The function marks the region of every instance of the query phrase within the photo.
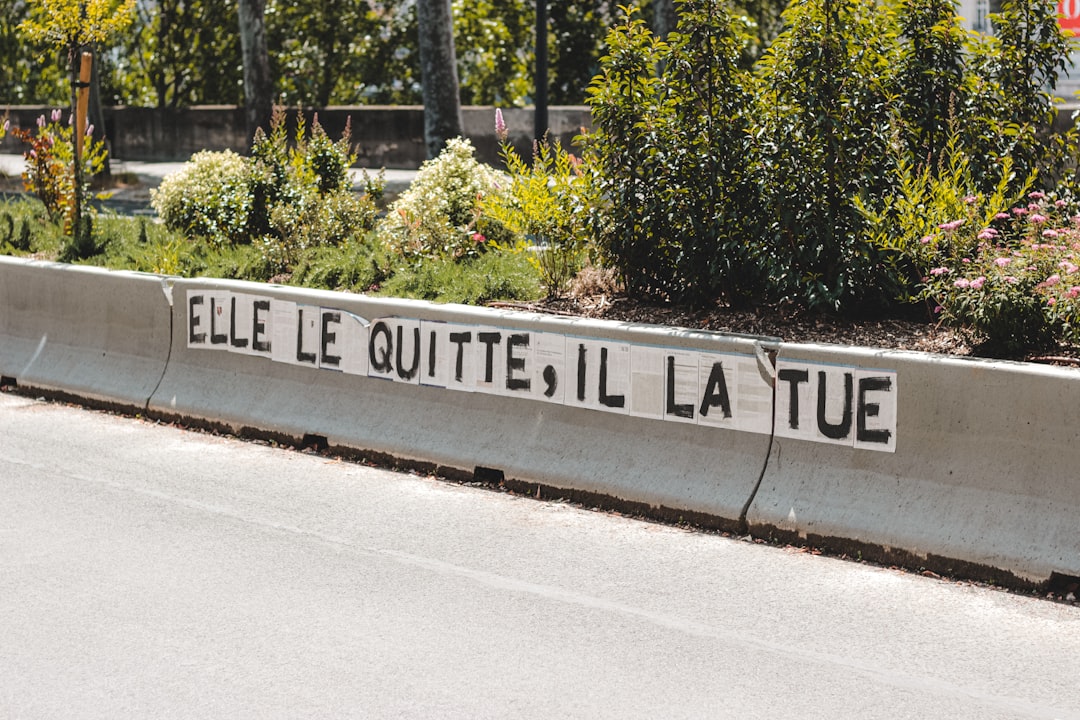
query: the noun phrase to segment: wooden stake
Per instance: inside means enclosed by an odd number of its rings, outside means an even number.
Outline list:
[[[92,66],[92,52],[83,52],[81,57],[75,125],[73,129],[75,137],[76,161],[81,162],[85,134],[86,134],[90,82]]]

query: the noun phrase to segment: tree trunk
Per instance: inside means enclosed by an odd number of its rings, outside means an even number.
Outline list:
[[[270,72],[268,50],[264,17],[265,13],[265,0],[238,0],[238,12],[243,64],[246,130],[249,149],[257,128],[268,130],[273,109],[273,85]]]
[[[661,39],[666,39],[669,34],[677,29],[677,22],[678,18],[677,11],[675,7],[674,0],[654,0],[654,19],[653,26],[654,34]]]
[[[419,31],[419,49],[425,124],[424,132],[427,157],[431,159],[438,155],[449,139],[463,135],[463,123],[461,114],[450,0],[417,0],[417,15]]]

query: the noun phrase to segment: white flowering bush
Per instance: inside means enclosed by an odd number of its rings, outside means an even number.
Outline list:
[[[377,229],[383,243],[394,253],[410,261],[420,261],[426,258],[460,258],[472,257],[486,250],[488,240],[500,240],[507,234],[500,224],[486,221],[479,213],[481,201],[490,194],[505,192],[506,181],[493,169],[475,159],[473,146],[467,139],[457,138],[449,141],[439,156],[424,163],[410,186],[390,207]]]
[[[179,171],[164,178],[159,187],[150,191],[151,205],[168,228],[196,237],[206,238],[216,245],[225,245],[248,241],[247,227],[253,201],[249,185],[250,170],[246,159],[227,149],[221,152],[207,151],[196,153]]]

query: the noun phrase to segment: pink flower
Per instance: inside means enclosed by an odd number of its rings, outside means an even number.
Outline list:
[[[1061,208],[1065,207],[1067,203],[1064,199],[1059,199],[1054,202],[1056,208]]]
[[[946,267],[938,267],[930,270],[930,275],[934,276],[938,276],[950,273],[952,271]]]
[[[938,228],[947,232],[951,232],[956,230],[964,223],[964,219],[958,219],[953,221],[944,223],[939,225]]]
[[[507,126],[506,126],[501,109],[495,109],[495,132],[500,142],[505,142],[508,136]]]
[[[1005,220],[1010,218],[1010,216],[1006,213],[1002,212],[995,215],[995,219],[1001,220]]]
[[[1053,297],[1049,297],[1047,300],[1047,305],[1052,306],[1056,304],[1056,299]]]
[[[972,204],[977,201],[977,197],[974,195],[968,195],[963,198],[963,202],[966,204]]]
[[[1046,238],[1056,238],[1059,234],[1057,230],[1051,229],[1047,229],[1042,231],[1042,236]]]
[[[51,115],[51,122],[58,122],[62,117],[62,111],[58,108],[52,110]]]
[[[1048,218],[1045,216],[1037,213],[1033,213],[1029,218],[1029,222],[1036,224],[1041,224],[1046,222]]]
[[[940,314],[943,310],[944,309],[942,306],[938,305],[934,307],[934,313],[936,314]]]
[[[94,124],[88,124],[87,126],[85,135],[89,137],[93,135],[94,128]]]
[[[994,260],[994,263],[999,267],[1003,267],[1008,266],[1011,262],[1011,258],[1005,257],[999,257]]]
[[[1028,209],[1020,207],[1012,208],[1012,213],[1017,216],[1022,216],[1028,214]]]
[[[486,239],[484,235],[478,232],[472,234],[471,238],[475,244],[479,244],[485,242]]]
[[[925,236],[921,238],[919,242],[922,244],[928,244],[931,242],[932,238],[931,236]]]
[[[1035,200],[1040,200],[1046,197],[1044,192],[1038,191],[1034,191],[1029,193],[1029,197]]]
[[[1062,260],[1058,266],[1064,270],[1066,274],[1074,274],[1080,267],[1067,260]]]
[[[961,261],[961,262],[966,264],[971,262],[970,258],[963,258]]]
[[[45,117],[46,116],[42,115],[38,117],[36,122],[39,129],[44,128],[44,127],[46,123]]]
[[[1051,287],[1058,284],[1061,279],[1058,274],[1054,274],[1050,276],[1042,283],[1040,285],[1048,287]]]
[[[981,231],[977,234],[977,239],[982,240],[993,240],[998,237],[999,233],[996,229],[992,228],[986,228]]]
[[[1072,286],[1065,294],[1071,299],[1075,299],[1080,296],[1080,286]]]
[[[1005,276],[1004,280],[1009,284],[1013,284],[1014,285],[1018,283],[1018,279],[1016,277],[1012,276]]]
[[[971,282],[965,278],[961,278],[953,282],[955,288],[965,289],[971,287]]]
[[[5,120],[2,127],[2,131],[5,133],[9,131],[10,129],[10,122],[9,120]]]
[[[980,276],[970,282],[970,289],[978,290],[982,288],[986,280],[985,276]]]

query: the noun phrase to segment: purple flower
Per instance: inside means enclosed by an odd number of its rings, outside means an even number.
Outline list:
[[[505,142],[508,136],[507,126],[506,126],[501,109],[495,109],[495,132],[500,142]]]

